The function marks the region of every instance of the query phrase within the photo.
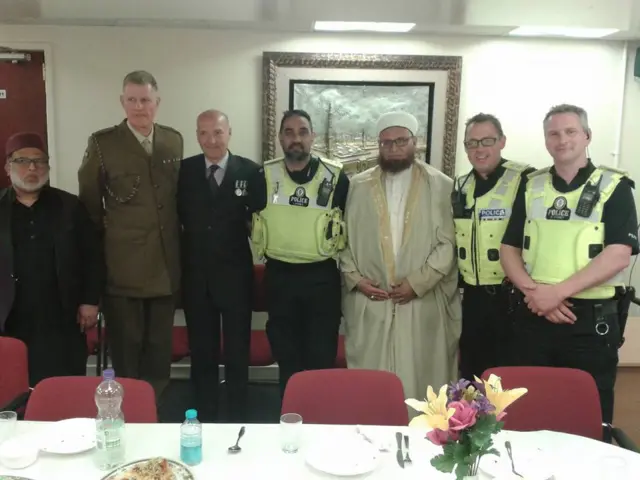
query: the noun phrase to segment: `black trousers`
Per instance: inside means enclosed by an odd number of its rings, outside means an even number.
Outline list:
[[[480,377],[487,368],[510,365],[511,361],[509,348],[513,340],[513,320],[509,313],[509,295],[500,285],[480,286],[475,286],[464,284],[464,292],[462,304],[462,329],[460,341],[460,369],[462,378],[473,381],[474,375]]]
[[[191,355],[191,380],[194,388],[199,419],[204,422],[219,422],[219,365],[224,363],[227,400],[227,421],[231,423],[247,422],[248,372],[249,368],[252,310],[250,300],[251,282],[237,286],[236,299],[221,301],[213,290],[214,285],[210,284],[197,293],[192,290],[184,295],[184,310],[188,332]],[[223,344],[223,358],[221,358],[221,329]]]
[[[289,379],[295,373],[306,370],[334,368],[337,354],[339,328],[341,320],[341,280],[336,264],[332,259],[321,263],[297,265],[268,261],[265,274],[265,280],[268,314],[266,329],[273,355],[279,366],[279,380],[282,397]]]
[[[544,366],[574,368],[588,372],[593,376],[599,391],[603,422],[612,424],[614,405],[614,390],[618,361],[618,350],[621,337],[617,313],[609,313],[599,317],[610,327],[606,335],[599,335],[596,330],[596,319],[593,308],[596,301],[584,300],[570,300],[576,305],[573,309],[578,321],[573,325],[557,325],[532,313],[524,303],[518,310],[518,318],[515,324],[513,345],[515,364],[523,366]]]

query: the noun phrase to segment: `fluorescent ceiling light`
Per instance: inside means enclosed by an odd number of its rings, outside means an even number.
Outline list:
[[[414,28],[416,24],[414,23],[377,22],[354,22],[332,21],[316,21],[313,28],[318,31],[363,31],[386,32],[407,32]]]
[[[619,31],[618,29],[596,28],[583,28],[561,27],[530,27],[519,27],[509,32],[509,35],[520,36],[547,36],[560,37],[583,38],[600,38],[608,36]]]

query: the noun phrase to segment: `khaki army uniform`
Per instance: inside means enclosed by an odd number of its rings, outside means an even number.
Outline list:
[[[149,153],[125,120],[119,125],[95,132],[90,136],[84,158],[78,173],[80,198],[85,204],[96,226],[103,232],[105,258],[107,270],[106,289],[102,307],[107,324],[110,355],[117,376],[144,379],[152,383],[158,396],[168,382],[171,362],[171,337],[175,308],[175,297],[180,285],[179,225],[175,198],[180,165],[183,155],[183,137],[177,130],[155,123]]]

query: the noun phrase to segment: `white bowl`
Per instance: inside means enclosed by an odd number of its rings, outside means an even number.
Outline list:
[[[38,452],[38,448],[34,445],[32,440],[26,436],[19,436],[11,438],[0,444],[0,462],[6,467],[12,469],[22,469],[31,465],[37,460]]]

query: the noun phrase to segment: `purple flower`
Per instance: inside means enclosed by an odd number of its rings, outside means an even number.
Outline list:
[[[449,386],[447,393],[447,395],[450,401],[458,401],[462,400],[467,388],[470,384],[472,383],[464,379],[461,379],[456,382],[452,382]]]
[[[489,414],[495,411],[495,406],[491,404],[487,398],[483,395],[479,394],[475,398],[473,403],[479,414]]]

